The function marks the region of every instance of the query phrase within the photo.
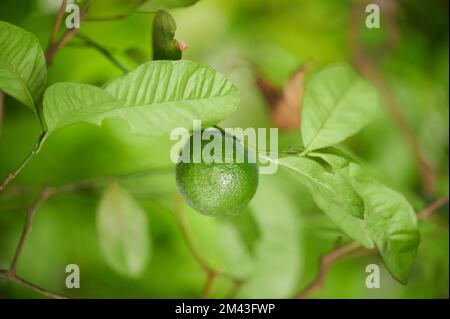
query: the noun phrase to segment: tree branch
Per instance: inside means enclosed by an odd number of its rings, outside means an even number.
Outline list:
[[[40,294],[51,298],[60,299],[68,299],[68,297],[64,295],[49,291],[25,280],[15,274],[13,274],[8,271],[0,269],[0,277],[1,277],[9,281],[17,284],[26,288],[28,288]]]
[[[7,187],[11,181],[15,179],[18,174],[25,168],[33,157],[40,151],[41,147],[45,140],[47,136],[48,135],[44,132],[39,135],[38,140],[28,155],[14,172],[8,174],[8,176],[4,179],[0,185],[0,196],[2,193]]]
[[[24,280],[17,276],[17,266],[23,251],[23,249],[32,227],[33,218],[43,203],[53,196],[75,191],[101,186],[116,180],[124,180],[132,178],[136,178],[146,176],[153,174],[163,173],[174,170],[172,167],[156,167],[113,177],[104,177],[92,179],[88,179],[59,186],[53,187],[45,187],[39,195],[35,202],[28,208],[25,221],[20,239],[14,255],[13,260],[8,270],[0,270],[0,276],[10,281],[31,289],[44,295],[55,298],[67,298],[67,297],[54,293],[48,291]]]
[[[215,272],[211,272],[207,274],[207,279],[204,287],[202,293],[202,299],[208,299],[211,293],[213,285],[216,279],[220,274],[221,273]]]
[[[431,217],[438,209],[448,203],[448,199],[447,197],[443,197],[441,198],[440,198],[435,201],[430,205],[417,214],[417,218],[420,219],[427,219]]]
[[[360,43],[359,34],[361,23],[361,18],[364,11],[364,3],[355,5],[353,9],[349,25],[349,47],[355,64],[360,73],[370,80],[378,89],[381,95],[385,101],[391,116],[397,126],[404,136],[413,154],[419,168],[422,181],[422,186],[427,195],[432,195],[435,193],[435,173],[432,167],[428,162],[419,144],[416,139],[415,135],[402,113],[402,108],[392,89],[389,86],[381,73],[377,68]],[[392,25],[392,23],[387,26]]]
[[[296,298],[301,299],[306,297],[316,290],[320,288],[323,284],[332,264],[337,260],[343,257],[343,256],[361,246],[356,242],[352,242],[344,246],[338,248],[323,256],[320,261],[319,266],[319,272],[315,279],[303,290],[297,294]]]
[[[60,28],[64,14],[66,5],[66,0],[63,0],[54,26],[51,34],[48,48],[45,55],[45,59],[47,66],[50,65],[56,52],[64,46],[77,31],[77,29],[71,29],[66,31],[63,35],[60,40],[55,43],[54,44],[54,40]],[[47,135],[44,131],[44,127],[43,123],[42,118],[38,110],[38,117],[43,131],[40,136],[38,141],[29,154],[17,169],[6,177],[0,185],[0,195],[6,188],[10,182],[16,178],[16,177],[29,162],[39,151]],[[87,10],[87,6],[84,6],[81,11],[80,21],[83,18]],[[0,110],[2,107],[3,101],[3,97],[0,92]]]
[[[348,257],[358,257],[371,254],[378,252],[378,249],[366,249],[355,241],[343,246],[337,248],[321,257],[319,265],[319,270],[315,279],[305,288],[296,295],[296,298],[302,299],[308,297],[312,293],[322,287],[329,271],[334,262],[340,259]],[[448,198],[443,197],[435,201],[418,213],[417,218],[421,220],[430,218],[434,212],[436,212],[439,208],[448,203]]]
[[[79,33],[75,36],[83,40],[87,45],[92,47],[98,51],[110,61],[124,73],[128,73],[130,70],[112,55],[108,50],[97,43],[86,36],[82,34]]]
[[[23,250],[24,246],[32,227],[33,218],[35,214],[39,208],[46,200],[48,198],[52,195],[52,190],[49,188],[45,188],[41,193],[36,201],[28,208],[24,225],[21,237],[18,244],[14,257],[9,270],[10,274],[15,275],[17,270],[17,266],[18,262]]]
[[[61,23],[60,19],[62,20],[62,16],[64,15],[65,5],[65,1],[63,1],[58,17],[51,35],[49,45],[45,55],[45,59],[47,66],[50,65],[53,60],[54,56],[61,48],[65,46],[72,37],[78,32],[77,28],[68,29],[57,42],[54,42],[54,34],[56,35],[60,27]],[[84,19],[84,17],[87,11],[87,4],[81,10],[80,21]],[[60,18],[61,11],[63,12]]]
[[[67,0],[62,0],[62,1],[59,12],[52,31],[49,42],[49,46],[54,43],[55,40],[58,32],[60,28],[64,15],[67,2]]]
[[[201,295],[204,299],[209,297],[213,285],[218,276],[223,276],[227,278],[233,282],[237,288],[236,287],[236,292],[242,284],[242,280],[241,280],[223,272],[222,270],[218,270],[210,267],[208,263],[202,256],[195,245],[193,240],[190,234],[184,217],[182,213],[182,201],[180,197],[181,196],[177,196],[175,204],[175,216],[179,225],[182,235],[187,245],[190,252],[194,258],[197,263],[206,275],[206,282]]]

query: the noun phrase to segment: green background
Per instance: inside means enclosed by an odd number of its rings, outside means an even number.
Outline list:
[[[242,98],[237,111],[220,125],[224,127],[270,127],[268,105],[258,90],[253,77],[254,66],[268,79],[280,87],[299,66],[312,60],[314,64],[307,77],[319,68],[335,62],[352,62],[347,40],[351,9],[355,1],[243,0],[202,0],[192,7],[170,10],[178,25],[176,37],[189,45],[182,58],[209,64],[228,78],[239,88]],[[58,196],[49,200],[38,212],[18,268],[18,275],[49,290],[81,298],[198,298],[207,279],[184,241],[174,214],[177,193],[174,171],[156,176],[136,179],[123,183],[145,208],[149,223],[153,252],[144,273],[140,278],[129,278],[116,273],[106,262],[100,250],[96,228],[96,212],[102,188]],[[211,265],[246,280],[236,297],[289,298],[313,280],[317,273],[320,256],[332,250],[341,233],[316,206],[307,190],[281,169],[276,175],[262,176],[256,196],[243,216],[224,220],[205,217],[183,206],[189,230],[200,252]],[[386,48],[387,28],[371,29],[361,28],[363,42],[399,101],[403,112],[428,160],[436,171],[438,196],[448,196],[448,83],[448,1],[398,1],[397,26],[399,36],[396,48]],[[126,125],[113,119],[100,128],[81,124],[60,131],[50,137],[39,155],[10,186],[25,191],[0,197],[0,268],[8,268],[22,229],[26,209],[43,185],[59,185],[87,178],[121,174],[153,166],[170,166],[169,152],[172,144],[168,136],[149,138],[131,135]],[[431,220],[420,221],[421,244],[409,283],[404,287],[391,278],[378,255],[366,255],[335,262],[326,278],[325,285],[309,297],[323,298],[448,298],[449,270],[448,206],[444,206]],[[379,118],[359,134],[346,141],[343,145],[365,163],[379,180],[405,195],[418,212],[435,199],[423,193],[417,164],[404,138],[384,107]],[[134,14],[125,19],[103,22],[82,22],[80,31],[106,48],[131,69],[137,66],[125,52],[132,49],[151,57],[152,14]],[[72,81],[100,85],[122,72],[94,49],[85,47],[75,39],[56,54],[53,64],[49,68],[49,85],[59,81]],[[3,122],[0,131],[0,176],[5,176],[25,157],[39,135],[39,125],[32,113],[10,97],[5,97]],[[45,49],[59,6],[59,1],[2,0],[0,4],[0,20],[16,24],[36,35]],[[38,294],[16,285],[0,280],[0,298],[41,298]],[[66,264],[79,264],[81,272],[81,289],[68,289],[64,286]],[[365,267],[373,263],[381,266],[381,289],[367,289]],[[225,297],[233,287],[231,281],[221,277],[213,286],[212,297]],[[280,134],[280,149],[299,144],[299,131]]]

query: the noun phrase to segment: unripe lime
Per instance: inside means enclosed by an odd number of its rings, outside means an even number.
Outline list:
[[[258,169],[254,159],[254,154],[233,137],[228,135],[217,129],[206,130],[216,139],[220,138],[221,146],[216,148],[206,147],[211,140],[202,140],[197,150],[201,149],[203,156],[195,151],[193,134],[183,147],[182,154],[176,168],[176,180],[180,192],[188,204],[197,211],[205,215],[214,216],[222,216],[239,214],[248,204],[256,192],[258,181]],[[230,148],[233,154],[229,153]]]

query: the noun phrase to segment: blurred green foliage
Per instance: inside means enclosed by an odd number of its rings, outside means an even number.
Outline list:
[[[314,61],[313,70],[334,62],[352,62],[347,42],[349,18],[354,1],[274,0],[202,0],[190,7],[171,10],[177,24],[176,38],[189,45],[182,58],[209,64],[236,84],[243,96],[238,110],[221,125],[228,127],[269,127],[269,108],[255,84],[252,73],[255,66],[268,79],[281,86],[298,67],[310,60]],[[205,282],[205,275],[189,251],[173,213],[177,194],[174,172],[166,174],[129,180],[121,184],[137,197],[148,215],[153,250],[150,262],[141,277],[133,279],[122,276],[109,267],[101,253],[96,226],[96,212],[103,189],[99,188],[54,197],[42,206],[35,218],[32,231],[18,268],[21,276],[48,289],[83,298],[198,298]],[[262,176],[257,193],[244,216],[221,220],[205,217],[183,206],[188,228],[198,249],[210,264],[246,281],[237,297],[290,297],[313,280],[317,273],[319,257],[332,249],[340,232],[316,206],[306,189],[300,188],[293,178],[280,169],[275,176]],[[436,171],[438,196],[448,196],[448,132],[449,124],[448,1],[401,1],[397,2],[397,46],[387,50],[383,45],[388,37],[382,20],[382,29],[366,29],[361,25],[362,41],[401,103],[402,110],[428,160]],[[172,144],[167,136],[152,138],[133,136],[122,122],[110,120],[101,128],[80,124],[54,134],[39,155],[23,172],[11,186],[25,187],[26,193],[4,195],[0,200],[0,268],[8,268],[20,235],[26,209],[42,185],[58,185],[87,178],[120,174],[152,166],[170,165],[169,151]],[[368,255],[339,261],[333,265],[324,286],[310,296],[324,298],[448,298],[449,251],[448,210],[447,206],[437,212],[431,221],[420,221],[421,244],[409,284],[402,286],[390,277],[378,255]],[[384,107],[381,116],[359,134],[344,142],[344,147],[364,162],[379,180],[404,194],[418,212],[432,201],[422,190],[419,170],[409,146]],[[80,30],[108,50],[131,69],[138,65],[127,52],[139,52],[141,57],[151,57],[153,14],[137,13],[120,20],[83,22]],[[102,55],[74,39],[58,52],[48,71],[50,84],[60,81],[71,81],[100,85],[122,73]],[[6,176],[25,156],[39,135],[39,125],[33,113],[6,95],[3,120],[0,130],[0,176]],[[35,34],[45,49],[59,6],[59,1],[3,0],[0,5],[0,19],[17,25]],[[366,289],[364,266],[375,262],[382,267],[381,289]],[[81,288],[69,290],[64,287],[65,266],[70,263],[79,264],[81,271]],[[0,280],[0,297],[42,297],[34,292]],[[232,288],[232,282],[222,277],[213,287],[212,297],[225,297]],[[297,144],[300,138],[298,130],[280,135],[280,149]]]

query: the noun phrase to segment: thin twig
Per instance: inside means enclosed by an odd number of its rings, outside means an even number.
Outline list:
[[[78,32],[78,28],[74,28],[67,30],[57,42],[50,42],[45,55],[45,59],[47,66],[50,65],[53,60],[54,56],[58,51],[59,50],[66,45],[71,38]],[[80,20],[80,21],[83,20],[87,10],[87,6],[85,6],[81,9]]]
[[[182,202],[179,196],[177,196],[176,203],[175,211],[175,215],[181,231],[189,250],[198,264],[202,269],[205,273],[209,274],[215,272],[215,270],[211,268],[208,264],[203,258],[197,249],[187,227],[186,221],[182,212]]]
[[[360,43],[359,34],[362,13],[364,12],[363,7],[360,3],[354,6],[349,25],[349,46],[357,69],[377,87],[386,103],[386,105],[395,123],[404,136],[413,154],[419,168],[421,176],[423,189],[429,195],[435,194],[435,173],[432,167],[428,162],[417,140],[413,131],[402,113],[402,108],[394,92],[389,86],[381,73],[377,68]]]
[[[441,198],[440,198],[435,201],[430,205],[417,214],[417,218],[420,219],[427,219],[431,217],[433,213],[437,211],[439,208],[448,203],[448,199],[447,197],[443,197]]]
[[[52,31],[49,42],[49,45],[53,44],[56,38],[58,32],[60,28],[64,15],[67,2],[66,0],[62,0],[62,1],[59,12]]]
[[[80,33],[77,33],[76,36],[77,37],[81,39],[88,45],[96,49],[97,50],[109,60],[123,72],[127,74],[130,70],[112,55],[108,50],[86,36]]]
[[[11,264],[9,270],[10,274],[16,275],[18,262],[23,250],[24,246],[32,227],[33,218],[35,214],[39,208],[46,200],[48,198],[52,195],[52,190],[49,188],[45,188],[41,193],[36,201],[29,207],[27,211],[25,223],[23,229],[22,234],[17,247]]]
[[[78,30],[76,28],[68,30],[64,33],[60,40],[55,43],[53,43],[55,37],[61,25],[62,17],[64,15],[65,5],[66,1],[63,1],[53,29],[50,38],[50,42],[45,55],[45,59],[47,66],[50,65],[56,52],[64,46]],[[42,129],[42,133],[41,133],[38,141],[32,150],[18,168],[7,176],[0,185],[0,195],[6,188],[10,182],[16,178],[16,177],[36,154],[38,153],[47,135],[44,129],[43,120],[38,110],[38,116]],[[87,6],[84,6],[81,11],[80,21],[83,18],[87,10]]]
[[[236,280],[233,282],[233,286],[231,290],[226,298],[227,299],[234,299],[239,291],[243,283],[244,282],[240,280]]]
[[[356,242],[352,242],[344,246],[338,248],[323,256],[320,261],[319,268],[319,272],[317,276],[312,283],[311,283],[297,295],[297,298],[302,299],[309,295],[316,290],[322,286],[332,264],[338,259],[342,258],[343,256],[361,246]]]
[[[180,227],[181,232],[190,252],[198,264],[205,273],[206,275],[206,282],[201,294],[202,298],[208,298],[211,292],[212,287],[216,280],[218,276],[222,276],[228,279],[234,283],[237,288],[236,289],[235,294],[242,284],[242,280],[241,280],[223,272],[222,270],[218,270],[213,268],[209,266],[208,262],[203,258],[201,254],[198,250],[188,230],[187,224],[183,214],[182,213],[182,203],[181,198],[177,196],[175,205],[175,216]]]
[[[32,290],[40,294],[51,298],[60,299],[68,299],[68,297],[64,295],[49,291],[25,280],[15,274],[13,274],[9,271],[0,269],[0,277],[24,287]]]
[[[127,13],[113,16],[105,17],[90,17],[85,19],[85,21],[90,22],[96,22],[109,21],[120,20],[128,18],[130,15],[134,13],[134,11]]]
[[[0,196],[2,193],[7,187],[11,181],[15,179],[18,174],[23,170],[34,156],[40,151],[41,147],[45,140],[47,136],[48,135],[44,132],[39,136],[38,140],[28,155],[14,172],[8,174],[8,176],[4,179],[0,185]]]
[[[220,274],[221,273],[215,272],[211,272],[207,274],[207,279],[204,287],[202,293],[202,299],[208,299],[211,293],[213,286],[214,283],[216,279]]]
[[[337,248],[325,255],[321,257],[319,265],[319,272],[313,281],[305,288],[297,294],[296,298],[302,299],[305,298],[318,289],[323,286],[326,277],[333,263],[338,260],[345,258],[353,258],[373,254],[378,252],[378,248],[370,249],[366,249],[355,241],[343,246]],[[448,199],[447,197],[436,200],[417,214],[418,219],[422,220],[430,218],[439,208],[448,203]]]
[[[92,179],[88,179],[55,187],[45,187],[36,200],[27,210],[26,219],[22,230],[22,234],[17,247],[11,264],[8,270],[0,270],[0,276],[8,280],[29,288],[44,295],[55,298],[67,298],[67,297],[54,293],[48,291],[24,280],[16,275],[17,268],[24,246],[31,230],[33,218],[42,204],[50,198],[56,195],[60,195],[69,192],[81,190],[96,187],[107,184],[113,181],[122,180],[141,177],[159,173],[164,173],[169,171],[169,167],[157,167],[112,177],[104,177]],[[172,171],[173,167],[170,167],[170,171]]]

